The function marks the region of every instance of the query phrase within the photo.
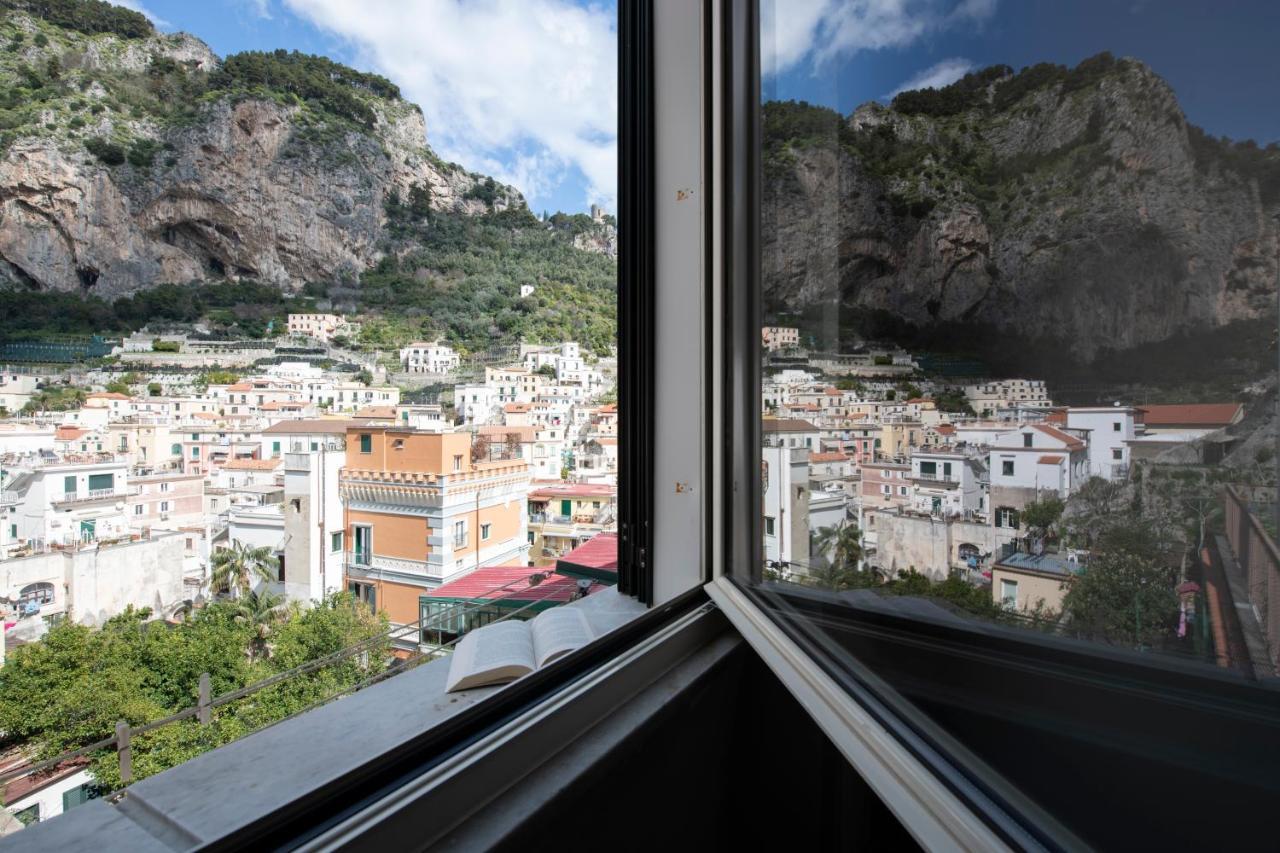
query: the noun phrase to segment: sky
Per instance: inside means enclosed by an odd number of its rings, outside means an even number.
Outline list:
[[[185,30],[205,40],[220,55],[251,49],[298,49],[386,75],[425,111],[429,143],[444,158],[518,186],[534,211],[584,211],[593,203],[616,208],[616,0],[116,0],[148,14],[163,31]],[[1143,60],[1172,85],[1188,118],[1213,134],[1268,143],[1280,140],[1280,54],[1273,46],[1280,29],[1280,0],[893,0],[762,0],[765,97],[804,99],[846,112],[871,99],[886,100],[905,88],[946,85],[971,70],[1002,62],[1017,68],[1044,60],[1070,65],[1103,50]]]
[[[1188,119],[1213,134],[1268,143],[1280,140],[1280,53],[1275,46],[1280,30],[1280,2],[1273,0],[1033,0],[762,0],[762,62],[768,74],[763,86],[765,98],[808,100],[847,113],[868,100],[887,100],[899,90],[947,85],[968,71],[1003,63],[1018,69],[1044,60],[1070,66],[1104,50],[1143,61],[1172,86]]]

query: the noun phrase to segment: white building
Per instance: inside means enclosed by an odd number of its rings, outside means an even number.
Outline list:
[[[912,507],[917,511],[941,517],[973,515],[985,511],[984,469],[979,461],[960,453],[917,449],[911,455],[911,476],[914,482]]]
[[[1139,410],[1130,407],[1115,406],[1107,407],[1068,408],[1066,425],[1070,430],[1083,432],[1087,436],[1089,473],[1113,481],[1124,480],[1128,476],[1130,460],[1129,442],[1135,439]]]
[[[990,481],[993,505],[997,499],[996,490],[1018,490],[1024,492],[1027,501],[1046,491],[1064,499],[1089,477],[1089,447],[1082,438],[1047,424],[1030,424],[1006,433],[992,442],[989,454]]]
[[[980,415],[996,413],[999,409],[1008,409],[1016,406],[1029,407],[1048,407],[1052,406],[1044,381],[1028,379],[1002,379],[966,386],[964,392],[975,412]]]
[[[808,486],[809,466],[807,449],[784,446],[766,446],[761,449],[763,466],[764,487],[763,528],[765,561],[777,565],[785,571],[806,571],[809,563],[809,491]]]
[[[399,351],[399,356],[402,367],[406,372],[413,373],[444,374],[456,371],[460,364],[460,357],[451,347],[437,342],[419,342],[411,343]]]
[[[283,513],[285,538],[280,556],[284,595],[290,600],[315,601],[343,588],[343,512],[339,489],[339,473],[346,461],[345,449],[321,444],[318,449],[287,452],[284,456],[285,479]]]

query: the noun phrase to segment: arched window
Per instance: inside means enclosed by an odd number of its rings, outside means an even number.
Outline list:
[[[975,545],[971,543],[961,543],[958,547],[958,555],[960,560],[965,561],[972,559],[977,560],[980,556],[980,549]]]
[[[177,443],[171,445],[171,455],[180,456],[182,451],[181,445]]]
[[[54,602],[54,585],[45,581],[26,585],[20,592],[19,603],[23,605],[34,602],[39,605],[50,604]]]

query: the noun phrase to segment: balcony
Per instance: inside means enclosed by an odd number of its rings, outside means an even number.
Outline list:
[[[423,578],[438,578],[441,574],[437,571],[433,571],[426,560],[415,560],[375,555],[358,555],[353,552],[344,552],[344,567],[349,576],[379,578],[386,572]]]
[[[71,505],[85,505],[102,502],[106,502],[117,498],[124,499],[127,495],[123,492],[117,492],[114,487],[109,488],[89,490],[82,492],[68,492],[60,499],[55,499],[51,502],[56,506]]]

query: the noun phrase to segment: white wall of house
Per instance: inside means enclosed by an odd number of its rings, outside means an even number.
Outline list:
[[[1128,443],[1136,437],[1136,410],[1128,407],[1097,407],[1093,408],[1070,408],[1067,412],[1067,426],[1072,429],[1088,430],[1088,454],[1089,474],[1114,481],[1126,479],[1131,458]]]

